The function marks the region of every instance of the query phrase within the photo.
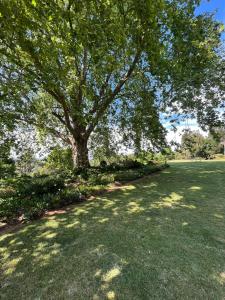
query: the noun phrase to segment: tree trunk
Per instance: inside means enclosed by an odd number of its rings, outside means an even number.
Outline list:
[[[86,168],[90,166],[89,161],[88,155],[87,140],[86,138],[80,137],[80,138],[75,140],[73,136],[70,140],[71,144],[72,151],[72,155],[74,166],[75,167],[82,168]]]

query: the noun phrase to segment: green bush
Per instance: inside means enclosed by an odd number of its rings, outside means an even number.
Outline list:
[[[15,165],[14,161],[13,161],[9,159],[9,160],[4,162],[0,160],[0,178],[4,178],[11,177],[15,175]]]
[[[125,160],[120,164],[126,169],[135,169],[143,167],[143,164],[140,162],[136,160],[128,159],[126,160]]]
[[[1,192],[0,211],[0,218],[8,222],[17,218],[22,215],[26,219],[35,219],[41,216],[44,212],[46,210],[53,207],[52,205],[54,197],[56,197],[64,187],[64,180],[61,178],[56,178],[44,176],[45,177],[33,177],[25,176],[17,179],[14,183],[14,189],[9,187],[8,190],[2,188],[0,191]]]
[[[60,178],[47,176],[43,176],[41,177],[33,177],[35,178],[29,177],[24,177],[19,180],[16,184],[16,188],[18,192],[18,196],[25,197],[31,197],[35,195],[51,194],[55,194],[59,191],[64,188],[64,179],[59,177]]]
[[[102,168],[106,168],[107,166],[107,162],[105,160],[101,160],[103,161],[100,161],[100,167]]]
[[[8,223],[13,223],[21,214],[21,203],[17,198],[13,197],[8,197],[10,198],[0,198],[0,220],[6,221]]]
[[[89,183],[95,185],[106,185],[110,183],[114,182],[114,175],[112,174],[93,174],[89,179]]]
[[[43,197],[36,197],[29,199],[24,200],[26,201],[21,201],[21,208],[23,213],[23,217],[26,219],[31,220],[37,219],[41,217],[47,209],[51,208],[50,204],[49,206],[51,200],[52,200],[53,195],[49,194],[45,194],[41,196]]]
[[[133,171],[127,170],[129,171],[121,171],[115,174],[115,180],[117,181],[124,182],[134,180],[139,178],[142,177],[142,173],[139,171]]]
[[[21,216],[26,219],[36,219],[43,215],[44,212],[49,209],[58,208],[74,203],[82,201],[88,196],[102,189],[106,188],[107,184],[117,181],[126,182],[140,178],[144,176],[160,170],[168,165],[159,166],[150,161],[148,164],[143,164],[133,160],[125,160],[120,165],[116,164],[118,169],[113,171],[103,170],[99,167],[93,167],[88,169],[76,170],[79,175],[75,174],[75,183],[74,181],[74,177],[71,177],[71,181],[66,187],[65,182],[65,178],[61,176],[38,176],[34,177],[26,176],[4,180],[0,180],[0,219],[9,222],[13,222]]]
[[[58,207],[60,207],[71,204],[77,202],[81,201],[81,194],[77,188],[67,188],[63,190],[62,190],[59,195],[55,200],[53,200]]]

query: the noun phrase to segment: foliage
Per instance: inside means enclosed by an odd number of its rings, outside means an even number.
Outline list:
[[[88,196],[98,191],[106,188],[108,184],[118,181],[124,182],[140,178],[144,176],[160,170],[166,166],[152,165],[144,165],[137,161],[129,159],[131,160],[125,160],[118,164],[116,170],[109,165],[104,168],[100,167],[95,167],[77,170],[70,178],[58,175],[33,176],[35,177],[27,176],[19,177],[12,179],[3,180],[1,183],[0,192],[0,219],[10,223],[17,221],[19,217],[26,219],[36,219],[43,215],[46,210],[58,208],[74,203],[82,201]]]
[[[160,121],[160,112],[166,112],[167,107],[173,112],[194,110],[202,113],[201,105],[197,106],[195,96],[201,94],[202,86],[210,78],[212,67],[215,72],[215,78],[223,78],[217,76],[219,71],[214,68],[220,58],[217,50],[220,43],[220,34],[224,28],[209,15],[195,15],[195,9],[201,2],[197,0],[185,1],[184,0],[138,1],[134,0],[66,1],[55,0],[51,1],[3,0],[0,4],[0,67],[1,71],[0,88],[0,113],[1,123],[10,128],[17,124],[29,124],[37,127],[43,136],[49,134],[59,138],[72,149],[74,162],[80,167],[89,166],[87,145],[92,134],[105,124],[107,128],[116,128],[127,144],[133,143],[138,153],[144,142],[154,147],[164,147],[165,131]],[[100,134],[109,136],[109,129]],[[209,107],[218,104],[211,101]]]
[[[31,174],[35,169],[35,168],[38,164],[38,162],[31,148],[28,148],[17,158],[16,163],[16,168],[18,173],[22,175],[23,174]]]
[[[4,178],[11,177],[15,175],[15,170],[16,170],[15,166],[15,162],[12,160],[10,159],[4,162],[0,161],[0,178]]]
[[[194,158],[198,157],[206,159],[211,159],[218,149],[218,143],[211,137],[205,137],[198,132],[197,131],[191,132],[192,131],[187,131],[182,135],[181,151],[184,151],[186,158]]]
[[[6,140],[4,140],[0,142],[0,179],[2,178],[11,177],[15,175],[15,163],[13,159],[11,158],[10,157],[10,150],[11,142]]]
[[[59,146],[55,146],[51,151],[46,160],[46,162],[43,168],[46,167],[46,169],[53,170],[59,170],[68,171],[73,170],[73,166],[72,153],[70,148],[63,148]]]
[[[5,192],[3,187],[0,195],[1,199],[0,206],[0,218],[6,218],[6,221],[9,222],[15,219],[23,214],[24,218],[33,219],[37,218],[43,214],[45,210],[51,207],[51,202],[54,197],[59,194],[60,190],[64,188],[64,180],[61,178],[54,178],[49,176],[41,177],[34,177],[24,176],[18,178],[11,182],[7,180],[8,185],[11,185],[11,188],[6,187]]]

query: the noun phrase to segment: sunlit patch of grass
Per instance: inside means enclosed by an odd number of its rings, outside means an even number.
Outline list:
[[[224,272],[225,258],[225,197],[225,162],[214,162],[175,162],[170,168],[155,176],[148,177],[117,190],[73,207],[67,212],[61,214],[49,216],[24,226],[18,231],[0,235],[0,286],[2,299],[107,299],[111,300],[148,299],[223,299],[225,294],[225,277]]]
[[[7,269],[4,271],[5,275],[9,275],[13,273],[16,269],[17,264],[22,260],[22,257],[19,257],[15,258],[11,260],[10,261],[7,266]]]
[[[201,187],[197,186],[193,186],[188,189],[195,191],[193,190],[201,190]]]

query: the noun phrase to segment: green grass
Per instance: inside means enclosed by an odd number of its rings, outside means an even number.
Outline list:
[[[161,173],[141,180],[120,191],[116,191],[75,207],[69,212],[49,217],[29,224],[18,231],[4,234],[0,238],[1,269],[0,270],[0,299],[120,299],[224,299],[225,293],[225,162],[177,162]]]

